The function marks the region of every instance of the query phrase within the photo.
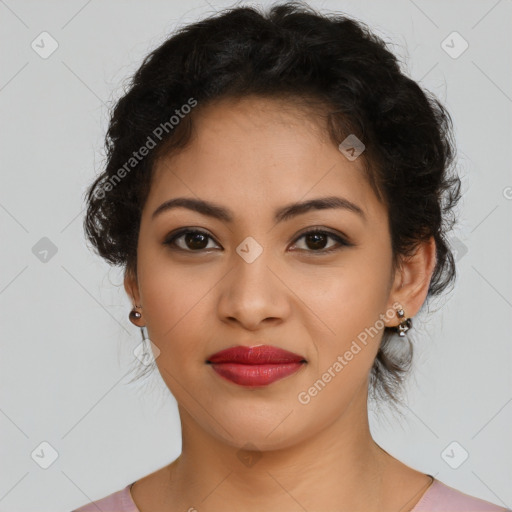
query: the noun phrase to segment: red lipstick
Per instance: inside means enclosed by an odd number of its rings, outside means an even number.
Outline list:
[[[251,347],[243,346],[232,347],[211,355],[206,362],[222,377],[239,385],[255,387],[264,386],[281,379],[298,371],[306,361],[303,356],[275,347],[267,345],[260,345]]]

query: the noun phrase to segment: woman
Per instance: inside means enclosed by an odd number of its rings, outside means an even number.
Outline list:
[[[401,73],[396,59],[367,27],[343,16],[323,16],[304,5],[287,3],[262,14],[254,8],[237,8],[181,29],[147,57],[114,110],[107,136],[108,160],[105,172],[90,185],[85,230],[101,257],[125,268],[124,288],[135,306],[129,318],[147,334],[160,374],[177,401],[182,428],[183,452],[172,463],[115,493],[78,509],[140,512],[241,510],[246,511],[500,511],[504,508],[462,493],[396,459],[374,442],[368,424],[368,398],[399,405],[401,385],[410,365],[412,319],[430,299],[445,290],[455,278],[454,258],[445,240],[460,193],[460,179],[451,172],[455,153],[450,116],[441,104]]]

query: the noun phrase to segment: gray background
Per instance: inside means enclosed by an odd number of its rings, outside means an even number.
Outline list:
[[[0,278],[1,348],[0,373],[0,511],[66,511],[115,491],[172,461],[181,451],[180,429],[175,401],[157,375],[146,382],[128,383],[134,363],[133,349],[140,343],[140,332],[127,320],[130,304],[124,292],[120,269],[111,268],[87,248],[82,229],[83,191],[103,165],[102,143],[107,124],[107,105],[121,95],[123,84],[145,56],[176,27],[230,5],[219,0],[169,1],[119,1],[79,0],[55,2],[0,0],[0,91],[2,176],[0,192],[1,247]],[[511,272],[512,176],[510,170],[512,83],[510,57],[512,1],[311,1],[313,7],[344,12],[369,24],[373,30],[394,45],[390,48],[404,61],[404,71],[443,100],[453,117],[458,147],[458,169],[463,178],[464,193],[458,227],[451,239],[457,251],[459,276],[454,292],[423,325],[416,321],[416,353],[414,374],[408,383],[408,404],[405,421],[371,413],[371,428],[376,440],[398,459],[469,494],[512,507],[512,441]],[[469,43],[467,51],[452,59],[441,43],[455,30]],[[51,42],[38,36],[46,30],[59,46],[47,59],[30,47],[33,41],[48,52]],[[53,451],[59,455],[47,469],[40,467]],[[452,52],[459,50],[461,41],[454,39]]]

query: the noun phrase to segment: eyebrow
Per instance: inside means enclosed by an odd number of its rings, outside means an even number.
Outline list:
[[[361,217],[365,223],[367,219],[362,208],[345,198],[333,196],[327,197],[318,198],[302,202],[294,203],[284,206],[276,211],[274,217],[276,223],[286,221],[301,214],[314,210],[333,209],[344,209],[354,213]],[[164,202],[154,211],[151,218],[153,219],[160,214],[175,208],[185,208],[216,219],[229,223],[233,223],[234,215],[230,210],[218,204],[211,202],[194,198],[178,197]]]

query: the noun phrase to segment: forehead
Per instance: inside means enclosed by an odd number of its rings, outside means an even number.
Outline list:
[[[362,157],[351,162],[329,138],[320,113],[284,100],[255,97],[233,100],[220,100],[194,112],[192,138],[185,148],[167,155],[156,162],[148,204],[152,207],[173,197],[184,196],[230,202],[236,201],[248,208],[276,207],[286,203],[329,195],[341,195],[358,204],[371,216],[371,210],[379,210],[379,204],[364,174]]]

